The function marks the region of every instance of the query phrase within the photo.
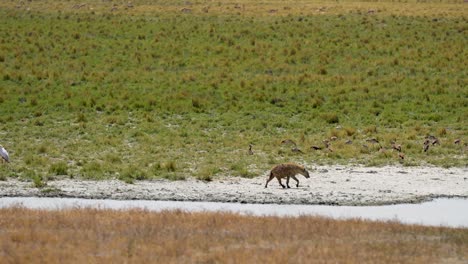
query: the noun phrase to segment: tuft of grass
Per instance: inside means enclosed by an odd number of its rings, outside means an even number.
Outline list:
[[[363,131],[366,134],[375,134],[379,131],[378,130],[376,125],[372,125],[365,127]]]
[[[196,175],[196,179],[203,181],[209,182],[213,180],[213,175],[208,174],[210,173],[201,172]]]
[[[169,180],[177,181],[182,180],[186,180],[186,176],[181,174],[173,173],[165,173],[167,174],[163,174],[162,177]]]
[[[246,178],[253,178],[257,176],[257,174],[248,170],[247,168],[244,168],[240,170],[239,173],[240,176]]]
[[[37,150],[37,151],[39,154],[43,154],[47,153],[48,149],[47,145],[43,144],[45,145],[40,145]]]
[[[81,171],[82,175],[83,178],[88,179],[102,179],[104,176],[104,171],[101,164],[97,162],[93,161],[92,162],[86,163],[83,167]]]
[[[176,162],[171,160],[166,162],[161,165],[161,168],[165,169],[168,172],[175,172],[176,170]]]
[[[346,135],[351,137],[352,136],[356,134],[356,128],[347,126],[343,128],[346,133]]]
[[[120,174],[118,178],[126,183],[131,184],[133,184],[135,180],[145,180],[149,178],[146,172],[132,165],[124,169],[124,171]]]
[[[68,166],[66,162],[61,161],[56,163],[55,163],[50,166],[49,172],[55,175],[67,175],[68,173]]]
[[[119,176],[119,180],[120,180],[128,184],[134,184],[135,179],[130,176],[126,175],[121,175],[123,176]]]
[[[335,113],[325,113],[321,115],[322,119],[323,119],[329,124],[334,124],[339,123],[339,118],[337,114]]]
[[[33,186],[37,188],[42,188],[46,186],[47,184],[44,180],[42,176],[34,173],[32,172],[30,172],[28,177],[33,179]]]
[[[258,175],[248,170],[247,166],[246,166],[245,162],[237,162],[232,165],[230,169],[234,172],[234,175],[246,178],[252,178]],[[273,164],[275,164],[274,162]]]
[[[447,129],[445,128],[439,128],[437,131],[437,135],[441,137],[443,137],[447,135]]]
[[[199,180],[206,181],[212,181],[216,174],[220,172],[221,170],[215,165],[205,165],[198,170],[196,174],[196,178]]]
[[[87,121],[87,119],[84,113],[78,113],[76,121],[82,123],[86,123]]]

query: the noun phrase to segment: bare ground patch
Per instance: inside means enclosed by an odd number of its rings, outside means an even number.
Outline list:
[[[0,182],[0,196],[6,197],[23,196],[56,197],[68,197],[102,199],[132,200],[136,199],[147,200],[194,201],[250,203],[303,204],[353,205],[367,205],[388,204],[408,202],[418,202],[437,197],[468,197],[468,168],[407,167],[318,166],[311,170],[311,179],[299,178],[300,184],[299,188],[282,189],[276,181],[272,181],[268,188],[264,188],[267,174],[250,179],[235,177],[221,177],[209,182],[201,181],[191,177],[182,181],[159,180],[143,181],[137,181],[133,184],[128,184],[118,180],[111,180],[93,181],[63,178],[47,182],[46,186],[41,188],[35,188],[31,182],[11,178],[6,181]]]

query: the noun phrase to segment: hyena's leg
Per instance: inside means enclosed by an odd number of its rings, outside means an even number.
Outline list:
[[[295,176],[291,176],[297,183],[296,187],[299,187],[299,181]]]
[[[285,185],[282,184],[281,179],[280,177],[277,177],[279,184],[283,187],[281,188],[286,188]]]
[[[289,184],[290,176],[287,176],[286,184],[287,188],[290,188]]]
[[[268,184],[274,177],[274,175],[272,174],[270,174],[269,179],[267,181],[265,185],[265,187],[266,189]]]

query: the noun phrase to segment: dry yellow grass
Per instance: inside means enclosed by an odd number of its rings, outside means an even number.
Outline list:
[[[466,263],[468,259],[468,229],[457,229],[401,225],[397,223],[380,223],[355,220],[340,221],[310,217],[288,218],[243,216],[225,213],[201,213],[167,212],[157,213],[138,210],[122,211],[83,209],[56,211],[31,210],[22,208],[0,209],[0,263],[180,263],[365,263]]]

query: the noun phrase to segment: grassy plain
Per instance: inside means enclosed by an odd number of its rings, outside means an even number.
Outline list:
[[[225,213],[201,213],[167,212],[155,213],[137,210],[123,211],[88,209],[78,209],[58,211],[31,210],[20,208],[0,209],[0,255],[3,263],[28,263],[32,262],[51,263],[212,263],[412,263],[466,263],[468,256],[468,229],[461,229],[407,225],[391,222],[384,223],[355,220],[340,221],[321,218],[307,217],[288,218],[243,216]]]
[[[356,163],[368,165],[399,164],[410,165],[466,166],[468,133],[467,45],[467,5],[462,1],[264,1],[144,1],[43,1],[0,1],[0,143],[10,152],[12,164],[0,167],[0,175],[35,179],[36,185],[56,175],[96,179],[116,177],[128,182],[155,177],[182,179],[191,175],[208,180],[220,174],[250,177],[262,174],[274,164],[285,161],[294,161],[307,164],[328,163]],[[422,144],[427,135],[437,136],[442,142],[423,153]],[[310,150],[311,145],[323,146],[322,140],[337,136],[332,143],[333,152]],[[304,153],[300,156],[279,142],[287,138],[295,140]],[[389,147],[392,140],[402,145],[406,159],[402,160]],[[386,150],[378,151],[380,147],[365,141],[375,137]],[[250,142],[254,145],[254,156],[246,155]],[[462,144],[454,144],[454,139],[460,139]]]

